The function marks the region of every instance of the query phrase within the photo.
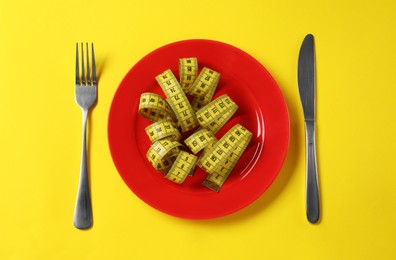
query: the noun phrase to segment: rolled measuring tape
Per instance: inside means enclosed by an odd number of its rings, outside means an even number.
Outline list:
[[[241,156],[247,147],[252,137],[252,133],[239,124],[237,124],[229,130],[219,141],[215,143],[211,149],[205,153],[200,160],[199,166],[208,173],[208,177],[204,180],[203,185],[217,192],[218,192]]]
[[[198,97],[194,97],[191,103],[191,105],[194,111],[197,111],[206,105],[211,102],[212,99],[216,89],[217,85],[211,88],[209,92],[207,92],[204,96]]]
[[[207,129],[201,129],[203,128],[199,129],[194,133],[186,139],[185,138],[184,142],[190,149],[194,154],[196,154],[202,150],[204,150],[201,154],[197,161],[196,160],[197,166],[199,163],[199,159],[204,155],[207,150],[208,152],[208,148],[213,146],[211,145],[216,142],[217,142],[217,139],[216,139],[211,131]],[[194,172],[192,172],[188,175],[192,176]]]
[[[225,124],[230,118],[234,115],[238,108],[238,106],[234,105],[236,106],[232,106],[231,109],[227,110],[223,113],[221,115],[218,119],[209,123],[210,124],[205,127],[208,129],[214,134],[216,134]]]
[[[167,98],[169,104],[173,110],[178,120],[179,125],[180,125],[183,133],[194,128],[199,125],[194,111],[183,90],[180,84],[177,80],[172,71],[169,69],[164,72],[158,75],[156,79],[159,84],[164,92]]]
[[[190,149],[194,154],[196,154],[203,149],[216,140],[216,139],[211,131],[207,129],[200,129],[184,140],[184,142]]]
[[[219,141],[213,136],[237,111],[238,107],[228,95],[223,95],[212,101],[213,96],[219,82],[220,74],[214,70],[204,67],[198,75],[198,62],[195,57],[179,59],[179,73],[180,83],[169,69],[155,77],[166,96],[166,100],[157,94],[151,93],[142,93],[139,105],[139,114],[155,123],[144,128],[152,144],[147,152],[146,157],[157,171],[164,173],[164,177],[178,184],[183,183],[188,175],[193,175],[196,164],[209,174],[202,185],[218,192],[248,145],[253,134],[240,125],[235,125]],[[179,125],[183,133],[199,126],[197,130],[184,141],[186,145],[194,154],[190,154],[180,142],[182,136],[178,129]],[[187,98],[186,93],[194,97],[191,105]],[[199,157],[194,155],[200,153]]]
[[[214,138],[213,142],[209,143],[203,150],[201,154],[198,158],[197,163],[196,161],[197,167],[198,165],[201,169],[202,163],[201,164],[202,160],[202,159],[210,150],[218,141],[218,139],[214,137]]]
[[[190,103],[194,111],[198,111],[198,110],[206,105],[211,102],[219,81],[221,74],[211,69],[204,67],[200,73],[197,79],[189,90],[189,94],[194,95],[194,100]]]
[[[177,141],[173,141],[165,139],[159,140],[153,143],[150,147],[146,155],[147,158],[152,165],[157,171],[162,172],[168,172],[176,158],[181,149],[183,149],[183,145]]]
[[[221,74],[209,68],[205,67],[204,67],[201,71],[197,78],[189,89],[188,89],[187,93],[196,97],[202,97],[209,93],[214,89],[215,89],[219,81],[220,75]]]
[[[152,143],[157,142],[155,141],[160,140],[166,138],[172,141],[178,141],[181,139],[181,135],[177,127],[177,124],[171,119],[164,119],[166,120],[161,120],[154,123],[145,128],[145,130]]]
[[[208,104],[196,112],[197,119],[199,123],[202,127],[206,127],[210,128],[215,133],[231,118],[233,114],[237,111],[238,107],[232,100],[228,95],[224,94],[219,97]]]
[[[189,58],[185,58],[179,59],[179,72],[180,84],[184,92],[186,92],[191,88],[197,77],[198,71],[198,63],[197,58],[193,57]]]
[[[177,157],[172,166],[168,172],[164,177],[174,182],[179,184],[183,183],[187,176],[192,175],[194,171],[197,159],[197,156],[196,156],[184,151],[180,151]]]
[[[151,120],[149,121],[155,122],[159,120],[170,119],[175,121],[176,117],[172,109],[166,100],[159,95],[152,93],[146,92],[141,94],[140,99],[138,113],[145,118]]]

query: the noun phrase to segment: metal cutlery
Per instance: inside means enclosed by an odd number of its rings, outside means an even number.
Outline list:
[[[317,223],[320,216],[318,177],[316,157],[315,134],[315,89],[316,85],[315,64],[314,38],[312,34],[308,34],[304,39],[300,49],[298,61],[298,82],[299,92],[303,110],[304,116],[306,135],[306,213],[308,221],[312,223]]]
[[[79,54],[79,45],[77,42],[76,47],[76,76],[75,99],[82,111],[83,126],[82,133],[82,154],[81,161],[80,176],[77,196],[74,215],[74,226],[79,229],[86,229],[92,226],[92,210],[89,186],[87,158],[87,148],[86,150],[87,142],[86,138],[87,132],[87,121],[90,108],[96,103],[97,97],[97,88],[96,69],[94,53],[94,46],[92,42],[91,47],[91,63],[90,61],[88,43],[86,43],[86,57],[84,54],[84,44],[81,42],[81,73],[80,75]],[[90,62],[91,64],[91,71],[90,68]]]

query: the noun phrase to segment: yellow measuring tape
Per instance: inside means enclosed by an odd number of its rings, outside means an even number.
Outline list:
[[[194,111],[198,110],[210,102],[212,99],[218,84],[220,77],[220,73],[217,72],[206,67],[204,67],[201,72],[196,82],[191,88],[190,90],[192,93],[196,93],[196,95],[193,100],[191,104]],[[200,89],[205,88],[206,84],[208,90],[202,94],[197,93],[200,87]],[[199,82],[200,84],[197,83]]]
[[[181,139],[181,135],[174,120],[168,119],[164,120],[158,121],[152,124],[145,128],[145,130],[150,139],[152,143],[157,141],[158,140],[166,138],[172,141],[178,141]]]
[[[191,151],[195,154],[202,150],[203,149],[208,145],[216,140],[216,138],[214,137],[212,132],[207,129],[200,129],[200,130],[196,132],[184,140],[184,143],[189,147]]]
[[[202,164],[202,159],[211,149],[218,141],[218,139],[214,137],[214,138],[213,142],[209,143],[203,150],[201,154],[198,159],[196,164],[201,168]]]
[[[175,160],[178,154],[183,147],[179,142],[163,139],[164,140],[159,140],[153,143],[149,149],[146,155],[149,161],[156,170],[162,172],[167,172],[170,168]]]
[[[179,184],[183,183],[187,176],[192,174],[195,168],[196,163],[197,159],[197,156],[196,156],[184,151],[180,151],[176,159],[168,173],[164,177],[174,182]]]
[[[210,122],[209,125],[206,126],[207,129],[211,130],[212,133],[216,134],[225,124],[234,114],[237,111],[238,107],[236,106],[232,106],[232,108],[226,111],[215,121]]]
[[[179,59],[179,70],[180,84],[184,92],[187,92],[192,86],[196,79],[198,72],[198,63],[197,58],[193,57],[191,58],[185,58]]]
[[[204,96],[208,93],[214,88],[216,87],[219,81],[220,75],[219,73],[206,67],[204,67],[200,73],[198,77],[190,88],[188,89],[187,93],[196,97],[200,97]]]
[[[203,183],[203,185],[217,192],[218,192],[239,159],[245,150],[252,137],[252,133],[242,126],[238,124],[233,127],[208,151],[205,154],[200,160],[200,167],[209,174]]]
[[[184,92],[172,71],[169,69],[157,76],[156,79],[159,84],[167,97],[167,100],[176,115],[179,124],[181,127],[183,133],[194,128],[198,126],[198,122],[194,112]]]
[[[252,135],[248,130],[238,124],[233,127],[219,140],[213,135],[236,113],[238,107],[229,96],[224,94],[212,101],[221,74],[205,66],[198,75],[198,62],[195,57],[179,59],[179,73],[180,83],[169,68],[155,78],[166,95],[166,100],[157,94],[151,93],[143,93],[140,98],[139,109],[139,114],[155,123],[146,127],[145,130],[152,143],[146,155],[149,161],[157,171],[163,172],[165,178],[179,184],[183,183],[187,176],[192,175],[196,165],[209,173],[202,185],[218,192],[249,143]],[[182,138],[179,127],[183,133],[199,126],[197,130],[183,141],[193,154],[186,151],[184,146],[179,142]],[[185,93],[194,96],[191,105]]]
[[[231,118],[233,114],[237,111],[238,107],[232,100],[228,95],[224,94],[208,104],[196,112],[197,119],[199,123],[202,127],[206,127],[210,129],[214,134]]]
[[[173,111],[167,101],[157,94],[147,92],[141,94],[138,112],[141,116],[154,122],[165,119],[170,119],[175,120],[176,116],[175,116]]]

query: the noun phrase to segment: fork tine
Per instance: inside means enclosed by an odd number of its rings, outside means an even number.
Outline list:
[[[80,85],[79,67],[79,62],[78,47],[78,43],[76,43],[76,84],[79,85]]]
[[[90,64],[89,59],[89,52],[88,43],[86,43],[86,55],[87,71],[87,85],[89,85],[90,87],[91,83],[90,67],[89,62]]]
[[[95,62],[94,49],[94,45],[92,42],[92,49],[91,47],[92,51],[92,56],[91,54],[92,58],[92,80],[93,86],[96,86],[97,82],[96,75],[96,66]]]
[[[81,48],[82,56],[81,54],[82,66],[82,85],[86,85],[86,82],[85,77],[86,77],[84,69],[84,47],[82,42],[81,44]]]

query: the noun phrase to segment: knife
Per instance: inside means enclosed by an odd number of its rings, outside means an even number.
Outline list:
[[[302,105],[304,116],[306,136],[306,212],[307,218],[310,223],[317,223],[320,216],[319,193],[317,167],[316,158],[315,135],[315,89],[316,85],[315,68],[314,38],[312,34],[308,34],[304,39],[300,49],[298,63],[298,81],[299,93]]]

